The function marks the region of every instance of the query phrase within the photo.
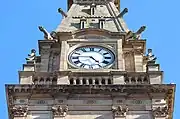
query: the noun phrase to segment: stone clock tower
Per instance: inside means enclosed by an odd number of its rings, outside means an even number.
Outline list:
[[[129,30],[124,22],[123,17],[129,10],[126,8],[120,12],[119,9],[120,5],[119,0],[68,0],[68,13],[59,8],[58,11],[62,14],[63,18],[61,23],[56,30],[50,33],[43,27],[39,25],[39,29],[44,35],[44,40],[39,40],[39,55],[36,55],[36,50],[32,48],[31,52],[26,59],[27,63],[23,65],[23,70],[19,72],[19,80],[20,84],[14,85],[6,85],[7,103],[8,105],[9,119],[173,119],[173,114],[174,102],[175,84],[163,84],[163,73],[160,69],[160,65],[156,63],[156,57],[152,54],[152,49],[148,49],[146,54],[146,40],[141,38],[141,33],[145,30],[145,26],[140,27],[135,33]]]

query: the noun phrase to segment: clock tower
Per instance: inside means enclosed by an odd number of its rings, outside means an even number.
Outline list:
[[[141,26],[136,32],[131,31],[126,25],[123,19],[124,16],[129,10],[126,8],[120,12],[120,0],[68,0],[68,11],[67,13],[60,8],[57,10],[63,17],[62,21],[55,31],[49,33],[43,26],[39,26],[39,30],[44,34],[44,39],[38,41],[39,49],[39,55],[36,55],[36,50],[32,49],[26,60],[26,62],[23,66],[23,70],[19,72],[19,84],[13,85],[6,85],[7,103],[8,105],[9,119],[172,119],[173,117],[174,100],[175,88],[175,84],[163,84],[163,71],[160,70],[160,65],[156,63],[156,58],[151,49],[146,49],[146,40],[141,38],[141,35],[146,28],[145,26]]]

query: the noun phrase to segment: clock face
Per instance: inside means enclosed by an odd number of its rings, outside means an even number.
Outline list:
[[[115,57],[114,53],[110,50],[101,46],[84,46],[82,47],[76,48],[75,50],[70,53],[68,59],[69,57],[69,61],[74,67],[88,69],[95,69],[104,68],[112,65],[114,61]]]

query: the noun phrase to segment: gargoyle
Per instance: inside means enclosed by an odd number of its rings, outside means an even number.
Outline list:
[[[142,26],[138,31],[134,33],[135,32],[129,31],[126,36],[126,40],[130,39],[139,40],[141,37],[142,32],[146,29],[146,26]]]
[[[47,40],[53,40],[53,38],[49,32],[42,26],[40,26],[38,27],[40,31],[44,33],[44,38]]]

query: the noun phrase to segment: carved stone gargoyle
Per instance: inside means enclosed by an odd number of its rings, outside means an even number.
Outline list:
[[[155,117],[164,117],[168,116],[168,107],[166,106],[164,107],[158,107],[154,109],[153,108],[153,113]]]
[[[63,106],[65,107],[59,106],[53,106],[52,109],[54,116],[59,116],[63,117],[67,115],[68,110],[68,106]]]
[[[39,30],[44,33],[44,37],[46,40],[53,40],[54,39],[53,36],[56,36],[54,35],[55,34],[55,32],[52,32],[52,34],[49,33],[43,26],[39,26],[38,28],[39,28]],[[53,33],[53,36],[52,36]]]
[[[128,107],[117,106],[119,107],[112,106],[112,112],[113,112],[115,116],[126,116],[126,114],[128,111]]]
[[[28,106],[14,106],[9,110],[11,110],[11,114],[13,114],[13,116],[18,117],[23,117],[27,115],[28,110]]]
[[[28,54],[28,58],[26,58],[27,63],[29,61],[35,61],[36,55],[36,50],[34,49],[32,49],[30,54]]]
[[[148,49],[148,55],[147,53],[148,62],[151,63],[155,63],[157,58],[153,55],[152,50],[153,49]]]
[[[137,40],[141,39],[141,35],[142,33],[146,28],[146,26],[141,26],[143,27],[139,27],[141,28],[136,32],[135,33],[131,31],[129,31],[126,35],[125,39],[128,40],[130,39]]]

